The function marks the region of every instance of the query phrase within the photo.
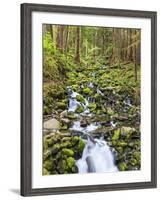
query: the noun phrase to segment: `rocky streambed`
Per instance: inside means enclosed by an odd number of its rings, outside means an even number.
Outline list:
[[[60,96],[54,97],[55,93],[50,95],[50,108],[53,104],[51,115],[44,115],[43,157],[43,175],[54,174],[87,173],[94,172],[113,172],[129,170],[140,170],[140,163],[140,105],[133,82],[127,86],[119,76],[114,82],[112,75],[108,68],[99,67],[98,69],[86,70],[80,72],[69,72],[68,85]],[[119,73],[119,69],[116,68],[112,73]],[[56,101],[52,102],[52,95]]]

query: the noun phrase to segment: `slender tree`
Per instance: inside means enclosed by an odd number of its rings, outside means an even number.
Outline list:
[[[76,31],[76,47],[75,60],[77,63],[80,63],[80,28],[81,27],[77,26]]]

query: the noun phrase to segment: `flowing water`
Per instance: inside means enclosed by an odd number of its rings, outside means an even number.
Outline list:
[[[114,157],[110,149],[110,148],[103,139],[95,139],[91,140],[91,139],[89,136],[85,147],[83,153],[82,158],[77,161],[76,164],[80,173],[84,173],[97,172],[101,173],[102,172],[114,172],[118,171],[117,167],[114,164]]]
[[[81,158],[75,162],[78,168],[78,172],[80,173],[84,173],[99,172],[99,173],[104,172],[115,172],[119,169],[115,166],[114,161],[114,156],[110,148],[106,143],[106,141],[101,138],[97,139],[91,136],[90,133],[98,128],[99,124],[94,123],[88,124],[82,127],[81,124],[80,120],[75,121],[70,129],[70,130],[82,132],[82,139],[85,135],[87,139],[85,140],[86,144]],[[77,109],[80,104],[76,99],[76,96],[79,95],[78,93],[73,91],[71,87],[68,87],[67,90],[68,90],[69,98],[69,106],[68,110],[69,112],[73,112]],[[81,119],[82,116],[91,116],[91,114],[87,106],[88,106],[89,102],[86,98],[84,104],[80,103],[84,107],[84,112],[80,114],[77,114],[78,118]],[[114,122],[112,122],[111,126],[115,126]],[[92,84],[88,84],[91,86],[92,88]]]

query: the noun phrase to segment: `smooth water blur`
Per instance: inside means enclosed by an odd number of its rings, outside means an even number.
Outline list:
[[[82,158],[81,158],[75,162],[78,168],[78,172],[80,173],[103,172],[114,172],[118,171],[118,170],[114,163],[114,157],[112,152],[109,147],[104,140],[100,137],[99,139],[93,138],[90,134],[91,132],[96,130],[97,129],[99,125],[95,123],[85,124],[85,126],[81,126],[81,117],[85,115],[89,116],[90,112],[88,108],[89,100],[85,99],[85,104],[81,103],[76,100],[76,96],[79,95],[78,93],[73,91],[71,87],[68,87],[69,101],[69,106],[68,111],[75,112],[77,108],[81,105],[82,105],[84,109],[84,113],[78,114],[77,115],[79,119],[78,121],[74,121],[72,126],[69,130],[78,131],[82,133],[82,134],[87,136],[86,144],[84,149],[83,151]],[[101,94],[101,90],[97,89],[97,93]],[[114,122],[111,122],[111,126],[115,126]],[[93,86],[90,82],[89,86],[93,87]]]

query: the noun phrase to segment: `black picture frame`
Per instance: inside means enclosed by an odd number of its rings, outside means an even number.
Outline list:
[[[157,12],[146,11],[126,10],[84,7],[63,6],[55,5],[31,4],[21,4],[21,195],[26,196],[57,194],[91,192],[98,192],[107,191],[136,189],[151,188],[155,188],[157,185],[157,119],[157,66]],[[149,182],[128,183],[114,184],[74,186],[70,187],[63,187],[35,189],[32,188],[32,131],[32,69],[32,57],[31,53],[32,45],[32,11],[41,12],[54,12],[65,13],[94,15],[111,16],[127,17],[142,18],[149,18],[151,21],[151,181]]]

